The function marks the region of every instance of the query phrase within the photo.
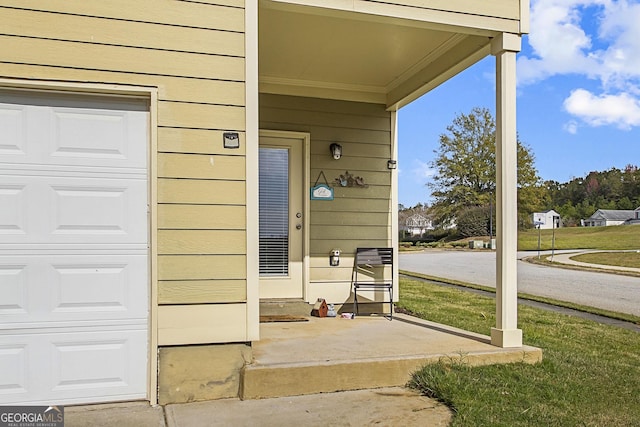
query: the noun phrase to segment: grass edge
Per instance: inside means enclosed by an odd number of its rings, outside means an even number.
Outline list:
[[[606,310],[558,300],[550,298],[544,297],[518,292],[518,298],[525,300],[537,302],[575,310],[586,313],[598,315],[613,319],[634,323],[640,325],[640,317],[634,315]],[[495,294],[496,292],[495,288],[444,278],[403,270],[399,270],[400,274],[411,277],[445,283],[471,289],[479,290]]]

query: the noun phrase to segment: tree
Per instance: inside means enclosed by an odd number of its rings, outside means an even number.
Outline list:
[[[637,166],[629,164],[622,170],[615,167],[604,171],[592,171],[585,177],[572,178],[569,182],[563,184],[552,181],[545,181],[545,187],[548,197],[545,205],[545,209],[554,209],[561,214],[563,222],[568,225],[574,225],[579,224],[580,220],[589,217],[598,209],[634,209],[640,205],[640,171]]]
[[[435,201],[432,206],[434,212],[441,221],[453,220],[466,208],[478,206],[488,206],[490,198],[495,198],[496,163],[495,158],[496,140],[494,119],[488,109],[476,107],[467,115],[459,114],[447,128],[447,133],[440,135],[440,147],[434,151],[436,158],[429,164],[436,172],[432,182],[428,184]],[[543,204],[546,190],[541,183],[534,165],[534,156],[530,149],[518,140],[517,145],[518,179],[518,201],[521,223],[530,223],[530,215]]]
[[[463,209],[458,213],[457,220],[457,229],[461,237],[485,236],[488,232],[490,223],[489,216],[491,213],[488,206],[468,207]],[[492,230],[491,235],[494,235],[495,230]]]

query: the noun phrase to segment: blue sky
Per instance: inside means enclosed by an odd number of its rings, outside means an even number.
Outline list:
[[[601,171],[630,164],[640,165],[640,1],[586,0],[531,0],[531,33],[523,38],[522,50],[517,57],[518,88],[517,107],[517,123],[520,140],[529,146],[536,159],[535,164],[541,178],[565,182],[595,170]],[[439,137],[458,114],[468,114],[473,107],[486,107],[495,112],[495,58],[488,57],[401,110],[399,114],[399,202],[408,207],[431,201],[430,191],[426,186],[434,172],[429,165],[438,146]]]

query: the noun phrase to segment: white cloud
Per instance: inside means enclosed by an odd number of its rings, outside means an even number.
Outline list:
[[[570,120],[570,121],[564,124],[563,129],[569,133],[572,134],[576,134],[578,130],[578,123],[574,120]]]
[[[600,94],[590,93],[583,89],[574,90],[565,101],[565,109],[590,126],[613,125],[626,129],[640,125],[637,118],[638,100],[640,96],[640,8],[640,2],[624,0],[531,0],[531,33],[528,40],[533,52],[529,57],[523,55],[518,58],[518,76],[520,86],[532,84],[556,75],[580,75],[600,81]],[[578,126],[570,123],[564,127],[568,132],[577,131]],[[594,19],[585,21],[587,15]],[[587,22],[596,27],[591,28]]]
[[[579,73],[587,74],[593,71],[597,66],[597,59],[588,53],[592,46],[592,41],[590,37],[581,26],[581,16],[579,12],[579,6],[595,6],[602,3],[601,1],[575,0],[538,0],[532,2],[531,15],[531,31],[528,40],[533,50],[534,55],[530,57],[521,56],[518,61],[518,75],[521,84],[534,83],[545,78],[558,74]]]
[[[415,180],[419,183],[422,184],[426,183],[435,173],[435,170],[429,167],[429,164],[418,159],[413,159],[413,165],[411,170]]]
[[[622,129],[629,129],[633,126],[640,126],[640,101],[627,93],[623,93],[616,95],[595,95],[588,91],[583,89],[575,89],[564,102],[564,107],[569,113],[578,117],[591,126],[614,125]]]

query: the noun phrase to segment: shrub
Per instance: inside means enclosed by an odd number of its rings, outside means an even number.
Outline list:
[[[489,209],[486,207],[479,206],[477,207],[472,207],[466,208],[458,215],[457,222],[458,233],[463,237],[483,236],[488,234],[489,218]]]

